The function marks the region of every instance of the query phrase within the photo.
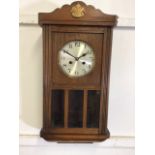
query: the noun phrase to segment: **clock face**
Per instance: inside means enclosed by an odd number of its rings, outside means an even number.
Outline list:
[[[94,52],[90,45],[89,46],[86,42],[80,41],[71,41],[64,45],[62,48],[59,52],[59,58],[58,56],[59,65],[63,72],[70,77],[80,77],[86,75],[91,72],[95,64],[95,57]]]

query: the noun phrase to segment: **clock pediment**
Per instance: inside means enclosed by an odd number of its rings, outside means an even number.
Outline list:
[[[47,24],[56,24],[75,25],[92,25],[113,26],[116,24],[116,20],[117,16],[113,15],[109,15],[102,12],[101,10],[97,9],[91,5],[87,5],[83,2],[79,1],[76,1],[69,5],[64,5],[60,8],[56,9],[53,11],[49,13],[39,13],[39,23],[40,25]]]

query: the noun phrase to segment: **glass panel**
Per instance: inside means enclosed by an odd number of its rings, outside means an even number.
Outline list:
[[[94,90],[89,90],[88,93],[88,98],[87,113],[87,127],[90,128],[98,128],[99,126],[99,120],[100,104],[100,91]]]
[[[52,127],[64,127],[64,90],[52,90],[52,120],[51,124],[52,122]]]
[[[69,120],[68,124],[69,122],[68,126],[72,128],[78,127],[77,128],[83,127],[82,126],[82,122],[83,106],[83,91],[81,90],[72,90],[70,91],[69,92]]]

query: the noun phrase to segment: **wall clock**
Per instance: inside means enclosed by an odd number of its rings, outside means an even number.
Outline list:
[[[102,141],[108,138],[110,135],[107,125],[108,107],[108,96],[110,63],[112,40],[112,28],[115,26],[117,18],[115,15],[108,15],[95,8],[80,1],[71,3],[71,5],[65,5],[61,8],[49,13],[39,13],[39,23],[42,27],[43,31],[43,127],[41,131],[41,137],[50,141],[64,141],[85,142]]]

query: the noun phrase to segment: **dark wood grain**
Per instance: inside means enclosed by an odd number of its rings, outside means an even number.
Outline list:
[[[109,138],[110,134],[107,127],[108,111],[109,80],[110,74],[111,51],[112,43],[112,30],[113,26],[117,24],[117,16],[113,15],[108,15],[97,9],[80,1],[74,2],[70,5],[65,5],[60,8],[53,11],[49,13],[39,13],[39,23],[43,29],[43,127],[40,134],[44,139],[52,141],[79,142],[85,142],[102,141]],[[65,75],[60,68],[58,64],[58,54],[60,49],[68,42],[75,40],[79,40],[84,41],[90,45],[93,48],[95,56],[95,66],[91,72],[87,75],[79,78],[71,78]],[[71,128],[68,126],[69,114],[69,98],[68,100],[70,90],[83,90],[82,119],[82,127],[77,128]],[[52,94],[52,90],[57,90],[61,89],[64,90],[64,127],[58,128],[52,127],[52,99],[51,101]],[[91,128],[87,127],[88,93],[89,90],[97,90],[101,92],[100,101],[99,122],[99,127]],[[85,15],[79,18],[74,18],[71,14],[71,8],[79,3],[85,10]]]
[[[87,5],[84,3],[80,1],[76,2],[74,2],[70,5],[65,5],[60,8],[57,9],[50,13],[39,13],[39,24],[41,25],[45,24],[49,24],[56,25],[56,24],[61,25],[81,25],[102,26],[114,26],[116,23],[116,18],[118,18],[114,15],[109,15],[104,13],[100,10],[95,8],[91,5]],[[79,18],[74,18],[71,14],[71,10],[72,6],[76,5],[77,3],[81,4],[84,8],[86,13],[85,14],[83,17]]]
[[[59,86],[62,85],[62,87],[68,86],[72,87],[73,85],[78,87],[80,86],[83,88],[84,85],[89,86],[98,86],[99,88],[101,81],[101,62],[102,46],[103,34],[99,34],[83,33],[66,33],[54,32],[52,33],[53,37],[53,50],[50,52],[53,52],[53,57],[51,58],[52,60],[53,65],[52,64],[49,66],[53,66],[53,74],[51,81],[51,87],[53,87],[59,85]],[[72,78],[68,77],[63,73],[58,64],[58,58],[59,50],[65,45],[63,44],[73,40],[81,40],[86,42],[93,48],[95,55],[96,62],[94,63],[96,64],[91,73],[87,75],[80,78]],[[90,29],[91,31],[91,28],[87,28]]]

